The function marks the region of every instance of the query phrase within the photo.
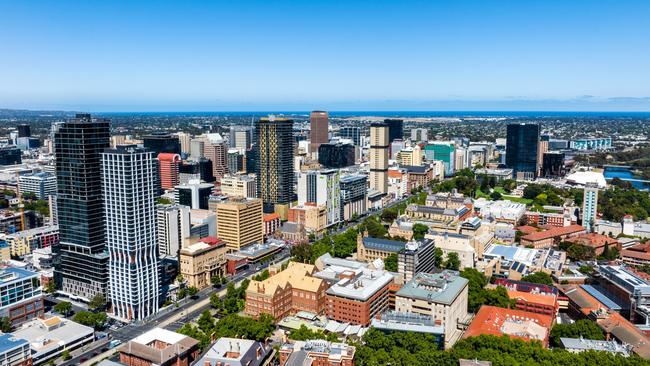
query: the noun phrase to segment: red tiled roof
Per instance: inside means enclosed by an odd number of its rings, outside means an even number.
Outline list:
[[[552,295],[537,294],[533,293],[513,290],[508,290],[508,294],[511,299],[515,299],[525,301],[526,303],[537,304],[554,307],[556,303],[556,297]]]
[[[596,233],[586,233],[588,234],[583,234],[570,238],[566,239],[566,241],[570,242],[584,245],[596,248],[603,246],[607,244],[613,244],[617,245],[619,243],[614,239],[608,236]]]
[[[539,232],[532,233],[522,237],[523,240],[532,241],[536,241],[562,236],[586,231],[584,227],[580,225],[571,225],[563,227],[554,227],[548,230]]]
[[[272,221],[278,219],[280,219],[280,215],[276,213],[273,213],[269,214],[265,214],[263,218],[264,221],[267,222]]]
[[[523,225],[516,228],[516,229],[527,235],[538,231],[538,228],[528,225]]]
[[[650,242],[645,244],[638,244],[628,248],[621,250],[621,257],[628,257],[645,260],[650,260]]]

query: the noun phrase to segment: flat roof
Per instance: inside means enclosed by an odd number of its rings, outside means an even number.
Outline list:
[[[396,294],[396,296],[411,298],[415,298],[436,303],[451,304],[456,298],[467,286],[469,281],[459,275],[456,271],[445,270],[441,272],[433,274],[425,273],[419,273],[402,287]]]
[[[393,281],[393,276],[388,272],[381,270],[357,269],[344,271],[341,275],[350,274],[354,278],[345,278],[341,279],[330,287],[326,292],[329,295],[362,301],[366,301],[375,294]]]
[[[41,355],[48,353],[64,345],[74,343],[81,339],[93,336],[94,332],[93,328],[82,325],[67,319],[56,317],[52,317],[47,319],[35,319],[22,325],[22,327],[13,332],[14,337],[24,339],[28,341],[33,352],[32,356],[36,358]]]
[[[0,353],[3,353],[18,347],[20,347],[28,344],[28,341],[24,339],[18,338],[11,334],[0,334]]]

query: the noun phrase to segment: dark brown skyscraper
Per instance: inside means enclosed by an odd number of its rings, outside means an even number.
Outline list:
[[[311,152],[318,152],[318,150],[320,145],[329,142],[328,133],[328,113],[324,111],[312,111],[310,114],[310,143]]]

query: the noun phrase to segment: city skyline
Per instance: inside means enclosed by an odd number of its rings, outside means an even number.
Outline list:
[[[541,4],[523,4],[516,2],[422,2],[396,3],[387,2],[332,4],[317,1],[299,5],[282,1],[270,3],[261,2],[166,4],[112,2],[106,5],[67,2],[3,5],[0,22],[9,31],[0,33],[0,42],[7,57],[0,60],[0,108],[73,110],[93,112],[314,110],[519,111],[650,111],[650,76],[643,71],[650,58],[645,42],[650,32],[644,18],[650,4],[639,1],[584,3],[545,2]]]

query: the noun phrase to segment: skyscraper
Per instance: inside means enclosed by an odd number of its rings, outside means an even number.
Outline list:
[[[217,182],[220,182],[220,180],[228,171],[227,155],[228,149],[223,137],[217,133],[212,134],[207,134],[204,149],[205,157],[212,161],[213,174]]]
[[[105,202],[106,224],[106,241],[109,254],[109,294],[112,304],[112,311],[115,316],[126,321],[142,320],[156,313],[159,305],[158,248],[156,231],[155,192],[155,173],[154,152],[134,145],[122,145],[114,149],[106,149],[102,155],[102,167],[103,191]]]
[[[264,239],[264,230],[262,200],[254,198],[249,199],[245,198],[229,198],[228,200],[218,203],[216,207],[217,221],[217,236],[227,243],[228,248],[235,250],[239,250],[244,246],[256,243],[262,243]]]
[[[75,118],[55,125],[53,133],[56,162],[58,216],[60,235],[60,243],[52,249],[59,255],[55,265],[55,277],[62,291],[76,297],[88,300],[99,293],[106,293],[108,278],[108,254],[105,243],[105,220],[104,201],[102,195],[101,166],[101,153],[110,145],[110,121],[106,119],[91,119],[90,114],[77,114]]]
[[[361,144],[361,139],[360,128],[358,127],[342,127],[339,131],[339,135],[344,138],[352,140],[355,146],[360,146]]]
[[[18,136],[16,137],[31,137],[31,129],[29,124],[20,124],[17,126]]]
[[[403,119],[385,119],[384,122],[388,127],[389,131],[389,144],[396,139],[404,139],[403,124]]]
[[[179,167],[181,163],[181,159],[180,155],[171,153],[159,153],[158,156],[158,160],[157,167],[159,171],[160,181],[160,185],[162,189],[167,190],[173,189],[177,185],[180,183],[179,176]]]
[[[329,142],[328,129],[328,113],[324,111],[312,111],[310,114],[310,153],[318,152],[319,145]]]
[[[190,208],[186,206],[173,204],[166,205],[156,205],[158,250],[160,257],[169,256],[178,258],[184,239],[190,237]]]
[[[232,149],[236,149],[243,154],[246,150],[250,148],[252,140],[251,139],[252,132],[250,127],[246,126],[231,126],[229,136],[229,147]]]
[[[275,205],[286,205],[295,199],[293,179],[294,179],[293,166],[293,120],[271,116],[267,118],[262,118],[256,122],[255,133],[257,137],[256,170],[257,178],[258,196],[263,200],[265,212],[270,213],[275,211]]]
[[[516,178],[533,178],[537,172],[538,154],[540,131],[540,127],[538,124],[524,123],[515,123],[507,125],[506,160],[506,166],[512,169]]]
[[[341,202],[340,179],[340,172],[336,169],[329,169],[325,170],[301,172],[298,181],[298,202],[301,206],[307,203],[314,203],[318,205],[325,205],[327,212],[327,226],[333,225],[337,223],[341,220]]]
[[[596,185],[588,184],[584,189],[583,197],[582,218],[582,226],[589,232],[593,231],[593,226],[595,221],[597,217],[598,193],[598,186]]]
[[[443,162],[445,170],[445,176],[449,176],[453,175],[456,170],[455,163],[455,146],[454,142],[450,141],[442,142],[444,141],[440,141],[428,144],[424,147],[424,155],[428,161],[439,160]]]
[[[389,144],[389,129],[388,125],[381,123],[373,123],[370,128],[370,188],[377,190],[383,193],[388,193],[388,166]]]
[[[146,148],[151,150],[157,154],[162,153],[168,153],[181,154],[181,146],[178,136],[162,132],[163,133],[154,133],[150,135],[143,136],[143,146]]]

